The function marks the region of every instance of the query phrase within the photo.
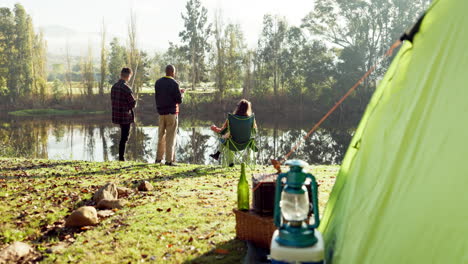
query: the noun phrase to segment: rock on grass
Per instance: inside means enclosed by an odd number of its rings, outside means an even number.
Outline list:
[[[97,209],[115,209],[115,208],[119,209],[123,208],[126,203],[126,201],[121,199],[112,199],[114,200],[103,199],[96,205]]]
[[[152,191],[154,188],[151,183],[150,183],[147,181],[142,181],[138,187],[138,190],[141,191]]]
[[[97,212],[95,208],[91,206],[83,206],[74,211],[66,220],[65,225],[67,227],[81,227],[86,226],[95,225],[98,223],[98,219]]]
[[[29,263],[31,262],[38,257],[38,254],[32,247],[25,243],[21,242],[14,242],[14,243],[5,248],[1,251],[0,252],[0,263],[4,264],[15,263]]]
[[[129,188],[123,187],[117,187],[118,195],[118,197],[119,199],[123,197],[127,197],[128,196],[134,192],[134,190]]]
[[[112,210],[100,210],[102,211],[98,211],[97,214],[99,218],[106,218],[111,216],[115,214]]]
[[[93,199],[96,204],[97,204],[102,200],[104,199],[113,200],[118,198],[118,192],[117,187],[114,183],[108,182],[103,186],[94,194]]]

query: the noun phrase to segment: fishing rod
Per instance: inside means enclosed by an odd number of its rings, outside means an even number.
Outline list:
[[[278,173],[281,173],[281,166],[289,157],[291,155],[295,152],[306,139],[310,137],[329,116],[342,104],[344,100],[349,97],[352,93],[360,84],[366,80],[369,75],[374,72],[374,71],[386,58],[391,56],[394,50],[400,46],[402,42],[401,40],[396,40],[391,46],[380,58],[347,92],[320,120],[320,121],[315,124],[311,130],[296,143],[293,147],[281,160],[271,159],[271,163]]]

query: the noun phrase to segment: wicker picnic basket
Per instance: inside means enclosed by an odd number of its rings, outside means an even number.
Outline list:
[[[245,240],[249,241],[253,243],[257,246],[263,248],[270,248],[271,240],[273,233],[276,229],[271,216],[262,216],[258,214],[252,210],[246,211],[242,211],[234,209],[236,220],[236,235],[238,239]]]
[[[250,241],[260,248],[270,248],[271,239],[274,232],[277,228],[275,227],[273,218],[274,204],[275,190],[277,174],[264,174],[257,174],[253,175],[252,180],[253,185],[252,192],[252,209],[248,211],[233,210],[236,218],[236,234],[238,239]],[[307,187],[310,193],[310,184],[306,184]]]
[[[252,196],[252,202],[253,210],[257,213],[263,216],[273,216],[274,207],[275,191],[276,182],[277,174],[254,174],[252,177],[252,189],[253,187]]]

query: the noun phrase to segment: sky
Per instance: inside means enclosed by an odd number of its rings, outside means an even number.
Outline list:
[[[137,15],[137,28],[139,47],[149,52],[163,51],[169,46],[169,42],[179,43],[178,33],[183,29],[183,21],[180,14],[185,11],[186,0],[163,1],[159,0],[0,0],[0,7],[13,7],[15,3],[21,3],[32,17],[35,27],[42,28],[49,46],[49,52],[57,54],[64,53],[67,40],[73,55],[86,54],[88,44],[97,48],[100,40],[99,34],[104,19],[109,37],[119,37],[122,41],[126,40],[127,30],[131,9]],[[301,19],[307,15],[313,8],[313,0],[200,0],[208,10],[209,21],[213,20],[215,10],[221,10],[226,22],[239,23],[243,29],[247,43],[251,47],[255,46],[262,27],[262,21],[264,14],[277,14],[285,17],[291,25],[300,25]]]

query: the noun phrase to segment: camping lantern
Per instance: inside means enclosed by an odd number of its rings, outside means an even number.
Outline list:
[[[313,231],[318,227],[319,223],[317,187],[315,178],[312,174],[304,173],[303,169],[308,163],[298,160],[286,161],[286,165],[290,166],[290,171],[287,173],[283,173],[278,176],[276,184],[275,201],[275,209],[274,218],[275,224],[279,229],[279,236],[276,238],[278,243],[285,246],[300,247],[306,247],[314,245],[317,241]],[[312,200],[312,208],[315,219],[314,223],[311,225],[307,222],[311,206],[310,200]],[[310,179],[311,189],[311,193],[309,194],[305,185],[306,179]],[[286,177],[286,182],[283,189],[282,179]]]
[[[290,172],[279,174],[276,183],[274,211],[274,221],[278,229],[273,236],[271,246],[271,253],[272,263],[323,263],[323,240],[321,235],[316,229],[319,225],[318,197],[317,184],[315,178],[312,174],[303,172],[303,168],[307,166],[306,162],[298,160],[292,160],[284,163],[290,167]],[[310,180],[311,193],[309,193],[306,187],[306,179]],[[310,217],[310,212],[315,216],[311,225]],[[286,180],[283,188],[283,179],[287,179]]]

